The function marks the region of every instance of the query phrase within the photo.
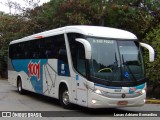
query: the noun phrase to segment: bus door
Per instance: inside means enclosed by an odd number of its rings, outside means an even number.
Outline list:
[[[81,34],[73,33],[69,33],[68,35],[67,33],[68,39],[71,55],[71,61],[72,59],[71,67],[69,68],[74,68],[72,72],[70,73],[74,73],[70,76],[72,76],[72,91],[73,89],[72,96],[73,102],[76,104],[78,104],[82,106],[87,106],[87,88],[85,86],[86,78],[85,61],[85,52],[84,45],[81,43],[76,41],[76,38],[80,38],[82,37]]]
[[[85,85],[86,77],[85,57],[84,47],[82,46],[81,46],[77,48],[76,57],[77,61],[76,59],[77,64],[76,67],[77,72],[76,76],[77,90],[77,104],[84,106],[87,106],[87,89]]]

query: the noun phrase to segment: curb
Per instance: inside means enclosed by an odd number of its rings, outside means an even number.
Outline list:
[[[151,99],[147,99],[146,102],[146,104],[160,104],[160,100],[158,98],[157,100],[155,99],[156,100]]]

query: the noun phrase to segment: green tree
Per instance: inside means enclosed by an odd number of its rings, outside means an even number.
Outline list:
[[[156,54],[156,58],[154,62],[153,63],[149,63],[147,59],[148,57],[148,53],[145,53],[145,59],[146,61],[145,60],[146,66],[146,73],[150,81],[149,82],[149,83],[154,86],[152,86],[152,91],[151,89],[150,95],[154,95],[154,92],[157,87],[160,87],[160,63],[159,65],[160,61],[160,46],[159,48],[160,44],[160,23],[157,27],[152,29],[153,30],[149,32],[146,36],[143,41],[151,45],[154,49]],[[156,96],[160,98],[160,94],[159,96],[158,96]],[[156,94],[158,95],[160,93]]]
[[[7,67],[7,60],[8,46],[10,41],[21,38],[34,33],[37,29],[36,29],[38,25],[34,24],[34,22],[30,20],[23,17],[17,16],[6,15],[2,15],[1,17],[0,15],[0,34],[1,32],[0,39],[0,72],[1,76],[5,73],[6,75]]]
[[[144,38],[146,33],[151,29],[150,26],[154,18],[154,17],[150,12],[153,10],[149,7],[152,6],[153,6],[151,2],[153,0],[120,0],[122,1],[115,0],[111,0],[106,4],[107,12],[108,16],[105,19],[105,26],[107,26],[119,28],[127,30],[132,32],[137,35],[140,40]]]

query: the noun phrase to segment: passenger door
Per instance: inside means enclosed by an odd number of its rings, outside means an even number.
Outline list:
[[[85,55],[84,48],[83,46],[79,46],[77,49],[77,72],[76,76],[77,86],[77,104],[84,106],[87,106],[87,89],[85,85],[86,81],[86,72],[85,59]]]
[[[86,78],[85,80],[86,75],[85,62],[85,52],[83,44],[80,43],[75,40],[77,38],[83,38],[83,35],[75,33],[69,33],[67,34],[68,40],[68,52],[68,56],[70,64],[70,68],[72,83],[72,97],[73,103],[78,104],[82,106],[87,106],[87,90],[85,86]]]

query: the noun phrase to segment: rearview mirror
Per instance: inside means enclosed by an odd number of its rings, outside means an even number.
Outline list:
[[[76,41],[82,43],[84,45],[85,51],[85,58],[87,59],[91,59],[91,47],[90,43],[86,40],[81,38],[76,38]]]
[[[155,53],[153,48],[149,45],[145,43],[140,43],[141,46],[148,49],[149,51],[149,60],[150,62],[154,62],[155,57]]]

